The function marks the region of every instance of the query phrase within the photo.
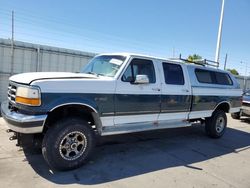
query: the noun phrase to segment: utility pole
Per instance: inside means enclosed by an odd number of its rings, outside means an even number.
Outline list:
[[[248,66],[247,68],[247,63],[245,62],[244,61],[245,65],[245,78],[247,75],[247,70]],[[243,63],[242,61],[241,63]]]
[[[228,54],[226,53],[224,65],[224,70],[226,70],[226,66]]]
[[[244,83],[243,90],[245,91],[246,90],[247,78],[246,79],[247,75],[247,70],[248,66],[247,62],[241,62],[243,61],[239,62],[242,64],[245,63],[245,70],[244,79]]]
[[[12,30],[11,45],[11,75],[13,75],[14,63],[14,11],[12,11]]]
[[[222,0],[222,5],[220,19],[218,34],[217,41],[216,51],[215,58],[215,62],[219,62],[220,49],[221,45],[221,38],[222,28],[223,22],[224,12],[224,8],[225,0]]]
[[[12,11],[12,44],[14,44],[14,11]]]

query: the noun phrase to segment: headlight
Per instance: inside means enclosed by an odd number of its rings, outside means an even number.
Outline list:
[[[15,98],[16,103],[25,104],[25,105],[34,106],[40,106],[41,104],[40,90],[37,88],[23,87],[21,86],[17,88],[16,95],[16,100]]]

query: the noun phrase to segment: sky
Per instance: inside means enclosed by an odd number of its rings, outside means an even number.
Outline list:
[[[171,57],[178,57],[181,53],[183,58],[193,54],[198,54],[204,58],[214,60],[215,55],[220,15],[222,0],[114,0],[76,0],[72,1],[58,0],[45,0],[41,1],[29,0],[0,0],[0,38],[11,38],[11,12],[13,9],[15,17],[14,26],[14,39],[16,40],[67,48],[97,53],[110,52],[130,52],[162,57],[166,58]],[[223,24],[220,57],[220,67],[223,68],[226,53],[228,55],[227,68],[234,68],[242,74],[250,75],[250,0],[225,0],[224,20]]]

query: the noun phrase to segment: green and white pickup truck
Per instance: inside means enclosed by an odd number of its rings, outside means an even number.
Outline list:
[[[20,146],[27,142],[33,143],[38,137],[42,142],[42,152],[45,159],[52,168],[63,170],[76,168],[80,166],[86,161],[94,147],[97,138],[101,136],[151,130],[191,126],[193,122],[205,122],[205,130],[210,137],[219,138],[224,134],[227,124],[226,113],[235,113],[240,111],[242,92],[236,80],[230,73],[217,69],[205,66],[192,64],[179,60],[164,59],[140,55],[124,53],[102,54],[97,56],[88,63],[80,73],[60,73],[56,72],[26,73],[12,76],[9,80],[8,101],[2,103],[1,108],[2,114],[9,127],[9,131],[14,132],[12,139],[17,139]]]

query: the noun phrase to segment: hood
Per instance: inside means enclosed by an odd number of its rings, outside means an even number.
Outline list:
[[[94,75],[86,74],[82,73],[78,73],[60,72],[32,72],[30,73],[25,73],[19,74],[12,76],[11,76],[9,80],[14,82],[26,84],[32,84],[30,83],[37,80],[46,79],[64,79],[83,78],[94,79],[98,78]]]

